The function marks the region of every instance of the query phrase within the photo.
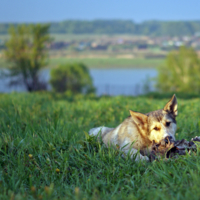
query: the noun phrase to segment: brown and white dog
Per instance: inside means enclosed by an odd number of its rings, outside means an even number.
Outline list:
[[[120,147],[121,150],[127,155],[129,151],[132,159],[134,156],[136,160],[149,160],[147,156],[152,149],[153,143],[160,143],[164,139],[168,138],[170,140],[175,140],[176,122],[176,117],[178,113],[177,107],[178,108],[176,96],[174,94],[170,101],[165,105],[163,109],[150,112],[146,114],[138,113],[140,112],[135,112],[130,110],[130,116],[123,121],[120,125],[115,128],[102,127],[94,128],[89,131],[89,134],[94,136],[99,134],[102,138],[102,141],[108,146],[109,144]],[[139,151],[143,152],[143,155],[137,152]]]

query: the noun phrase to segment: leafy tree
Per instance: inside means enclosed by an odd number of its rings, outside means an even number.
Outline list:
[[[66,64],[60,65],[56,68],[51,70],[51,75],[50,84],[51,84],[54,91],[59,92],[64,92],[70,90],[71,92],[78,93],[87,93],[94,92],[94,88],[92,82],[91,75],[90,77],[89,71],[85,65],[80,63],[75,63],[73,64]]]
[[[20,25],[16,27],[16,28],[12,26],[9,31],[10,35],[10,39],[6,42],[5,59],[11,63],[8,69],[9,71],[8,76],[15,77],[10,84],[24,84],[29,92],[34,91],[46,88],[46,84],[39,79],[39,73],[41,69],[47,65],[48,52],[45,44],[51,40],[49,33],[48,34],[49,29],[49,25],[44,25],[36,24],[34,25]]]
[[[200,92],[200,61],[194,49],[182,46],[178,51],[173,51],[169,53],[167,57],[163,66],[159,68],[158,76],[157,81],[157,88],[162,91],[165,92],[173,91],[178,92]]]

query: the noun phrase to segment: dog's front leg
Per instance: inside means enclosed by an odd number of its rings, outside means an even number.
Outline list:
[[[132,148],[131,150],[129,149],[122,149],[123,152],[127,155],[129,152],[130,150],[130,153],[131,159],[135,158],[135,161],[141,161],[139,160],[144,161],[149,161],[149,158],[146,156],[144,156],[139,153],[137,149]]]

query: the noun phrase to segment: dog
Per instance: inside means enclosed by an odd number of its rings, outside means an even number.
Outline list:
[[[144,160],[148,161],[149,160],[148,156],[152,149],[153,144],[159,143],[163,140],[175,140],[176,122],[176,118],[178,114],[178,108],[177,99],[175,93],[168,103],[164,107],[163,109],[158,110],[154,111],[144,114],[130,110],[130,116],[123,121],[120,125],[115,128],[101,127],[94,128],[89,131],[89,135],[94,136],[101,136],[103,142],[108,147],[109,145],[116,146],[122,150],[126,155],[130,153],[131,158],[136,160],[134,161]]]

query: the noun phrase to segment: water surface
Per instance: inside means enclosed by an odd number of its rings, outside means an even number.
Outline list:
[[[153,91],[154,90],[153,83],[154,82],[149,80],[157,76],[157,71],[154,69],[120,69],[116,68],[118,69],[90,69],[90,73],[93,80],[94,85],[96,89],[96,94],[99,95],[107,94],[108,95],[137,95],[142,94],[149,91]],[[0,92],[4,92],[6,93],[14,91],[21,92],[27,91],[26,90],[26,88],[22,85],[14,85],[10,87],[9,86],[8,84],[10,80],[10,78],[0,78]],[[41,79],[48,82],[50,78],[50,69],[46,69],[41,72]],[[48,85],[48,89],[51,89],[50,85]]]

